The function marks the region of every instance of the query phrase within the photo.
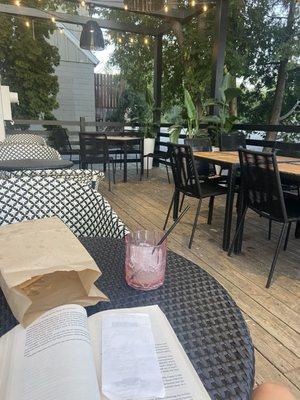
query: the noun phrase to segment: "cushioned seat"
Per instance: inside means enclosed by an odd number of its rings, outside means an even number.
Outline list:
[[[90,187],[74,180],[61,181],[52,177],[41,177],[37,175],[36,176],[6,179],[0,181],[0,225],[10,224],[22,221],[55,216],[59,217],[72,231],[76,236],[91,237],[104,237],[123,238],[128,231],[126,227],[101,194],[97,192]]]

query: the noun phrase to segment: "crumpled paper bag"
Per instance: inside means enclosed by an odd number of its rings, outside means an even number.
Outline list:
[[[100,301],[105,301],[109,299],[93,284],[101,275],[100,269],[84,247],[64,223],[56,217],[21,222],[0,227],[0,285],[13,314],[20,323],[26,327],[44,312],[60,305],[69,304],[78,304],[84,306],[94,305]]]

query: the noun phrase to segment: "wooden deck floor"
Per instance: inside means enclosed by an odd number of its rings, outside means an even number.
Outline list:
[[[267,241],[267,221],[249,212],[245,227],[243,250],[241,255],[229,258],[222,250],[222,233],[225,197],[219,197],[215,205],[213,221],[211,227],[206,224],[208,201],[204,201],[200,219],[192,250],[187,247],[189,237],[195,212],[196,201],[188,199],[191,208],[174,232],[168,242],[168,247],[199,265],[218,280],[227,290],[241,309],[249,328],[255,348],[256,360],[256,384],[268,381],[286,384],[292,391],[300,400],[300,334],[300,300],[300,241],[291,236],[287,251],[280,254],[271,288],[266,290],[265,285],[280,228],[274,224],[272,240]],[[114,209],[130,229],[143,228],[161,228],[172,196],[173,185],[168,184],[164,170],[155,168],[151,173],[151,177],[140,183],[134,170],[129,171],[129,180],[126,184],[121,181],[121,171],[118,172],[117,184],[112,186],[112,192],[108,192],[106,182],[102,183],[100,191],[108,200]]]

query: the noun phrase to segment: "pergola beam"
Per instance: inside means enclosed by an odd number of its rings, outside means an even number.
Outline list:
[[[129,9],[125,11],[131,13],[147,15],[165,19],[165,18],[169,18],[181,20],[188,20],[192,17],[200,12],[204,2],[204,0],[202,5],[196,5],[193,7],[186,9],[172,9],[170,4],[170,8],[168,12],[164,12],[164,10],[154,11],[143,11],[136,9]],[[121,5],[119,1],[115,1],[87,0],[86,3],[91,4],[97,7],[99,7],[111,9],[120,10],[125,12],[124,5]],[[209,4],[215,0],[207,0]]]
[[[152,29],[147,27],[104,19],[94,18],[89,17],[80,15],[74,15],[52,11],[44,11],[37,9],[26,7],[20,6],[20,7],[12,5],[6,4],[0,4],[0,13],[4,13],[6,14],[25,17],[41,19],[49,19],[53,17],[59,22],[69,23],[72,24],[83,25],[89,20],[93,19],[98,23],[101,28],[112,30],[141,34],[152,36],[156,36],[160,34],[160,31]]]

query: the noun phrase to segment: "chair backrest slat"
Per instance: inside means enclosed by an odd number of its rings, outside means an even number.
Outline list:
[[[175,187],[177,190],[188,193],[196,197],[201,197],[201,189],[197,171],[195,161],[193,155],[192,148],[188,145],[183,145],[169,144],[168,149],[173,176]]]
[[[252,151],[240,149],[239,152],[241,167],[241,172],[242,188],[246,205],[258,212],[279,220],[285,221],[287,220],[287,216],[280,176],[277,164],[276,157],[274,153]]]
[[[211,141],[209,137],[197,137],[195,138],[188,138],[184,140],[184,143],[188,145],[192,148],[193,152],[198,151],[203,152],[212,151],[212,146]],[[215,166],[207,161],[199,159],[195,159],[195,161],[196,169],[200,178],[200,180],[202,176],[204,178],[216,174]]]
[[[107,135],[103,133],[89,132],[80,132],[80,159],[82,163],[102,163],[109,160],[109,151],[108,146]]]

